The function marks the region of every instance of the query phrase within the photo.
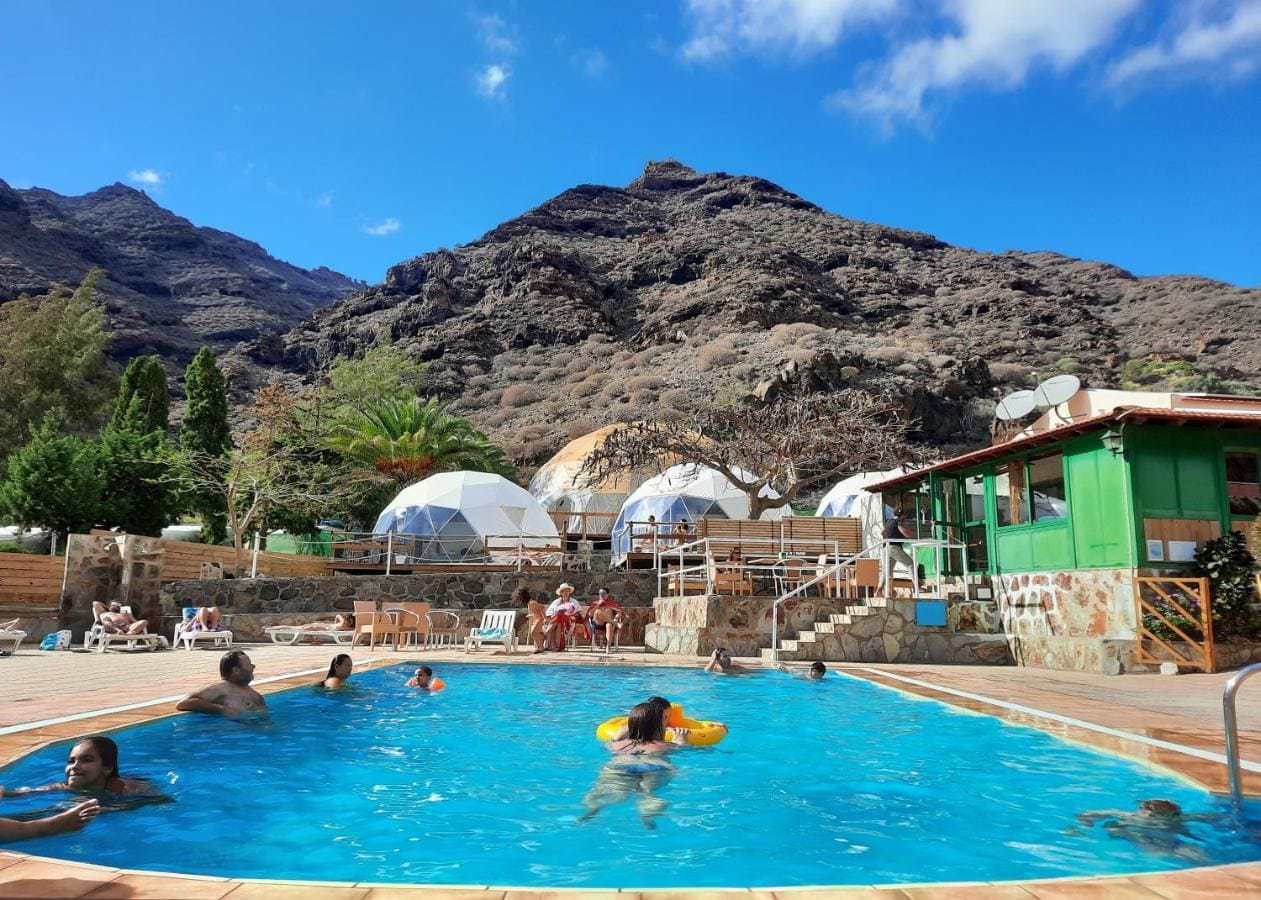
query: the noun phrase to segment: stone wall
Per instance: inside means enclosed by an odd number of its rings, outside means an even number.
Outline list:
[[[1134,585],[1134,570],[1126,568],[1027,573],[1005,573],[989,579],[997,601],[1003,630],[1013,638],[1074,638],[1135,640]]]
[[[997,613],[990,604],[976,601],[948,603],[946,627],[920,627],[914,620],[914,601],[894,599],[847,624],[832,625],[826,621],[832,613],[841,613],[860,601],[831,598],[799,598],[784,604],[780,611],[781,659],[865,662],[914,662],[1011,664],[1006,640],[997,630]],[[646,641],[648,648],[666,653],[707,656],[717,647],[724,647],[741,656],[757,656],[772,643],[772,598],[708,596],[658,598],[655,602],[656,621],[647,628]],[[950,622],[969,622],[981,631],[961,633],[952,629]]]
[[[93,623],[92,603],[97,602],[107,604],[115,599],[124,602],[120,592],[122,580],[123,562],[119,535],[83,535],[73,534],[68,539],[66,575],[61,604],[61,627],[71,629],[76,642]]]
[[[263,629],[269,625],[329,621],[334,613],[351,611],[354,600],[383,601],[428,601],[433,609],[450,609],[460,613],[462,634],[480,622],[482,608],[506,608],[516,587],[524,587],[543,603],[551,602],[557,585],[565,581],[575,586],[577,599],[584,602],[594,596],[599,587],[606,587],[627,610],[629,622],[620,639],[623,644],[642,644],[645,625],[652,619],[652,602],[657,590],[656,570],[605,573],[514,573],[496,572],[432,573],[409,575],[342,575],[327,577],[234,579],[169,582],[161,587],[162,614],[178,617],[185,606],[219,606],[224,613],[233,615],[232,630],[237,640],[266,640]],[[523,635],[524,611],[517,622]]]

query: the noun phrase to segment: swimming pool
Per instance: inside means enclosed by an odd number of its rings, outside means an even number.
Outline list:
[[[1099,808],[1133,809],[1139,799],[1171,798],[1189,811],[1225,810],[1219,801],[1176,778],[1056,740],[1048,735],[835,674],[818,684],[771,672],[722,678],[682,669],[470,664],[434,666],[451,688],[430,697],[401,687],[412,667],[385,668],[354,675],[351,690],[335,694],[305,688],[270,697],[271,715],[254,721],[185,715],[119,731],[124,775],[145,775],[164,785],[177,803],[111,814],[78,834],[23,842],[24,852],[130,868],[277,879],[589,887],[757,886],[1019,879],[1156,870],[1261,858],[1261,847],[1226,829],[1192,825],[1199,861],[1154,854],[1076,822],[1076,813]],[[608,756],[593,734],[595,725],[654,693],[681,702],[694,717],[725,720],[732,732],[718,747],[676,752],[677,774],[658,791],[669,806],[649,831],[631,802],[614,805],[582,823],[583,800]],[[0,783],[10,787],[47,782],[60,775],[65,744],[34,754],[0,770]],[[48,804],[48,797],[5,799],[4,814]]]

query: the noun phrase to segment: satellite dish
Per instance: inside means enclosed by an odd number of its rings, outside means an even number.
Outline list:
[[[1057,375],[1040,383],[1033,392],[1036,406],[1040,409],[1046,410],[1065,402],[1077,393],[1082,383],[1077,377],[1070,375]]]
[[[1022,418],[1034,410],[1036,405],[1034,391],[1026,390],[1022,390],[1011,393],[997,404],[995,415],[999,420],[1014,420]]]

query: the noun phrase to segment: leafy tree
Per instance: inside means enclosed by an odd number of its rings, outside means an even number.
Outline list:
[[[186,368],[185,379],[187,406],[180,433],[180,445],[183,450],[212,457],[225,457],[233,445],[228,418],[228,406],[225,379],[210,348],[203,346]],[[217,490],[191,495],[187,499],[188,506],[201,517],[204,539],[207,543],[218,544],[226,540],[226,509],[222,492]]]
[[[1251,605],[1257,597],[1254,579],[1255,561],[1242,532],[1232,531],[1204,544],[1195,554],[1196,574],[1209,577],[1214,629],[1218,636],[1252,636],[1261,630],[1261,623],[1252,612]]]
[[[238,445],[221,456],[183,448],[177,457],[174,470],[184,490],[196,494],[216,493],[221,497],[233,540],[238,575],[244,572],[247,546],[250,534],[279,524],[298,534],[314,531],[316,520],[338,504],[349,488],[344,465],[306,429],[295,398],[277,384],[259,390],[249,416],[257,423],[253,430],[243,435]]]
[[[99,460],[105,484],[101,499],[100,518],[107,524],[132,534],[160,536],[161,530],[171,522],[177,508],[175,485],[168,470],[171,453],[170,442],[158,431],[143,434],[124,428],[107,426],[99,441]]]
[[[95,443],[78,437],[59,434],[62,419],[56,410],[47,414],[40,425],[32,429],[30,442],[8,457],[6,478],[0,485],[0,509],[24,527],[39,526],[56,532],[63,537],[72,532],[83,532],[96,525],[104,483]]]
[[[167,437],[169,401],[165,370],[157,356],[133,358],[121,380],[112,418],[102,432],[99,443],[99,458],[105,485],[101,500],[101,519],[129,533],[157,536],[171,520],[176,508],[175,486],[166,469],[172,453]]]
[[[424,400],[414,397],[406,400],[391,398],[365,401],[359,413],[338,423],[328,443],[346,458],[378,472],[401,487],[438,472],[463,469],[498,473],[508,478],[516,478],[516,473],[503,450],[466,420],[449,412],[446,405],[435,398]]]
[[[165,368],[157,355],[134,357],[129,363],[122,377],[110,424],[116,428],[123,428],[139,434],[148,434],[152,432],[166,433],[169,427],[169,415],[170,397]]]
[[[906,441],[910,427],[896,402],[857,390],[847,390],[825,395],[783,396],[761,409],[741,405],[707,406],[685,414],[675,423],[640,422],[619,426],[587,457],[582,473],[597,482],[627,471],[660,471],[670,464],[687,463],[715,469],[749,497],[750,518],[759,519],[763,511],[790,505],[801,494],[833,481],[842,474],[888,468],[918,456]],[[777,490],[779,498],[761,496],[767,486]]]
[[[94,269],[73,293],[59,285],[38,299],[24,295],[0,306],[0,458],[7,455],[26,442],[30,428],[42,422],[48,410],[61,409],[65,426],[75,434],[93,434],[104,418],[107,402],[117,380],[116,371],[104,353],[112,337],[105,329],[105,310],[96,293],[96,286],[104,272]]]
[[[329,414],[334,417],[345,417],[353,411],[363,411],[371,402],[382,399],[404,400],[418,395],[423,387],[426,365],[410,356],[402,350],[388,344],[372,348],[353,357],[339,356],[332,362],[327,374]]]

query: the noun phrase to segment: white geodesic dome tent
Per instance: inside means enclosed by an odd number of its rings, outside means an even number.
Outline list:
[[[629,551],[632,537],[627,523],[644,523],[651,516],[660,524],[683,522],[693,523],[702,518],[725,519],[746,519],[750,511],[748,496],[716,470],[693,464],[679,464],[645,482],[627,497],[613,526],[613,553],[621,556]],[[790,508],[786,506],[764,511],[761,520],[775,520],[792,513]],[[770,487],[764,487],[759,496],[776,498],[780,495]],[[752,481],[755,476],[743,469],[734,469],[735,475]],[[643,526],[636,525],[636,535],[645,530]]]
[[[547,513],[526,490],[499,475],[479,472],[461,471],[437,474],[404,488],[379,515],[373,530],[379,534],[392,533],[417,537],[415,555],[424,561],[456,561],[482,555],[490,538],[496,547],[510,547],[519,541],[522,548],[557,547],[559,534]]]
[[[900,467],[887,471],[860,473],[846,478],[835,485],[824,495],[815,513],[815,517],[853,517],[861,520],[863,548],[873,546],[882,540],[885,520],[893,516],[893,509],[886,504],[881,493],[868,491],[869,487],[906,473],[906,469]]]
[[[608,513],[608,518],[599,515],[599,520],[607,526],[614,518],[629,494],[648,479],[648,473],[620,473],[597,480],[580,473],[589,455],[603,444],[606,437],[622,425],[614,424],[591,432],[569,442],[540,468],[530,483],[529,492],[545,510],[595,514]],[[569,522],[570,531],[581,531],[581,521],[576,517]]]

